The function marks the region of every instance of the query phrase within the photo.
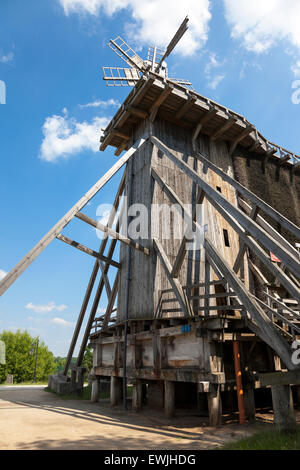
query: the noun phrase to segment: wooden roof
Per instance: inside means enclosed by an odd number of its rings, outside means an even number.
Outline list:
[[[300,157],[282,147],[270,142],[243,116],[199,94],[160,76],[154,73],[150,72],[147,77],[143,76],[131,92],[127,98],[105,130],[101,140],[100,150],[104,151],[109,145],[116,148],[115,156],[119,155],[131,145],[131,136],[133,126],[140,121],[148,118],[153,121],[156,115],[175,124],[196,133],[201,129],[201,133],[207,134],[213,139],[222,139],[231,143],[231,153],[239,145],[263,155],[280,159],[280,163],[292,164],[294,168],[300,168]]]

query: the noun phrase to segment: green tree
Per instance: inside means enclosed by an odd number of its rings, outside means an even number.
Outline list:
[[[88,374],[93,366],[93,355],[92,351],[88,348],[86,348],[82,363],[82,367],[86,368],[86,377]]]
[[[47,380],[49,375],[53,373],[55,369],[54,356],[49,350],[45,343],[37,338],[32,337],[27,331],[21,332],[19,329],[17,332],[3,331],[0,335],[0,340],[4,341],[6,349],[6,364],[0,367],[0,381],[3,382],[7,374],[13,374],[15,383],[33,380],[36,357],[36,353],[37,351],[36,376],[36,380],[39,381]]]
[[[55,363],[55,374],[59,374],[58,373],[63,371],[66,362],[66,358],[57,356],[59,357],[55,357],[54,361]]]

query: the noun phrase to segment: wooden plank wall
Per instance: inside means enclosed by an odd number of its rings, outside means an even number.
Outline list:
[[[144,204],[151,212],[151,204],[163,204],[170,205],[169,199],[159,186],[154,184],[150,176],[151,164],[157,172],[176,193],[184,204],[190,204],[196,200],[196,189],[191,180],[166,157],[159,154],[149,142],[135,154],[133,168],[132,202]],[[132,257],[130,287],[129,318],[153,318],[161,290],[170,289],[170,285],[162,266],[154,257],[147,258],[139,252],[133,252]],[[153,126],[153,133],[182,159],[204,176],[215,187],[219,187],[224,195],[231,201],[237,204],[236,193],[227,183],[223,183],[219,176],[204,171],[200,162],[195,163],[192,153],[192,143],[191,132],[178,127],[173,124],[157,118]],[[210,238],[232,267],[239,248],[239,241],[237,236],[227,223],[206,200],[202,215],[201,225],[208,224],[208,233]],[[199,149],[224,171],[233,177],[232,161],[224,141],[210,141],[208,137],[200,134],[197,143]],[[199,252],[189,251],[180,273],[179,279],[182,285],[189,285],[204,281],[205,271],[203,249]],[[152,217],[149,224],[149,233],[159,233],[159,239],[172,265],[173,265],[181,243],[181,239],[163,240],[163,224],[169,224],[162,215],[152,212]],[[128,249],[125,245],[120,247],[120,258],[122,269],[120,275],[120,285],[118,301],[118,319],[122,321],[125,317],[125,307],[128,257]],[[170,223],[170,230],[172,235],[177,225],[180,216],[175,216]],[[225,246],[223,229],[227,229],[230,247]],[[148,123],[146,122],[135,133],[143,134]],[[150,239],[139,241],[146,247],[151,247]],[[178,308],[178,303],[168,303],[168,308]],[[125,194],[129,194],[128,175],[126,183]],[[172,292],[168,297],[175,297]],[[216,280],[216,276],[211,277]]]

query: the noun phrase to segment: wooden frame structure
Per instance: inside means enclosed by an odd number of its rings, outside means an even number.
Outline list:
[[[93,401],[97,398],[100,377],[109,377],[111,381],[111,404],[116,405],[123,395],[126,404],[126,381],[131,380],[134,386],[133,407],[137,410],[141,407],[147,385],[150,403],[164,403],[167,416],[174,414],[180,386],[192,387],[196,394],[207,393],[210,424],[220,424],[222,412],[221,394],[237,386],[233,370],[227,371],[232,359],[228,362],[228,349],[237,341],[243,351],[242,366],[253,368],[253,349],[260,349],[259,356],[265,368],[254,373],[292,371],[296,378],[288,385],[300,383],[299,365],[294,363],[292,345],[300,334],[300,266],[298,253],[291,240],[300,241],[300,230],[297,224],[239,181],[233,173],[232,157],[244,152],[249,161],[253,151],[264,175],[271,162],[291,174],[290,182],[298,175],[298,157],[284,149],[268,142],[245,118],[151,72],[141,79],[108,126],[102,139],[101,151],[109,145],[116,147],[116,155],[127,151],[113,166],[43,238],[13,270],[0,282],[0,295],[4,293],[41,252],[56,238],[96,259],[75,328],[63,375],[59,379],[65,386],[71,361],[89,304],[92,302],[72,379],[73,386],[82,382],[82,360],[88,342],[94,350],[93,385]],[[121,220],[114,220],[121,195],[127,195],[132,203],[144,198],[149,207],[155,200],[175,205],[189,225],[179,242],[166,242],[160,237],[136,240],[121,233]],[[125,170],[106,226],[85,215],[81,210],[126,163]],[[75,218],[106,233],[97,252],[64,236],[61,231]],[[249,417],[254,415],[253,390],[265,382],[252,380],[247,382],[243,374],[245,390],[245,405]],[[191,257],[188,244],[192,232],[202,236],[203,244]],[[97,309],[104,289],[107,295],[108,302],[105,314],[97,318]],[[108,276],[110,265],[118,270],[111,286]],[[183,279],[192,269],[196,273],[193,282],[183,283]],[[274,404],[281,393],[287,398],[287,390],[273,389]],[[121,243],[120,260],[113,260],[117,243]],[[198,221],[197,206],[202,208],[203,220]],[[152,214],[151,225],[159,223]],[[281,263],[272,261],[271,252]],[[186,203],[191,200],[191,210],[187,210]],[[107,238],[111,238],[106,256]]]

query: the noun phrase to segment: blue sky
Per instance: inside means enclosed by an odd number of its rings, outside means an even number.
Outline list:
[[[170,12],[168,0],[26,0],[3,0],[0,4],[0,80],[6,84],[6,104],[0,104],[0,193],[2,204],[0,239],[0,276],[9,271],[79,198],[112,166],[116,158],[109,147],[103,154],[98,151],[101,129],[114,114],[131,89],[106,88],[101,75],[101,65],[123,66],[122,62],[106,45],[109,39],[121,35],[137,48],[142,57],[146,56],[147,44],[166,45],[185,16],[190,14],[190,31],[168,61],[169,75],[192,80],[195,90],[242,114],[269,139],[299,154],[300,52],[300,8],[298,0],[251,0],[198,0],[174,1]],[[56,355],[65,356],[94,260],[55,240],[3,296],[0,303],[0,329],[26,329],[34,335],[39,335]],[[100,243],[94,231],[78,221],[73,221],[63,233],[95,249]],[[84,211],[95,218],[98,204],[112,202],[121,175],[117,175]],[[104,309],[106,300],[104,295],[100,308]]]

